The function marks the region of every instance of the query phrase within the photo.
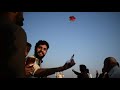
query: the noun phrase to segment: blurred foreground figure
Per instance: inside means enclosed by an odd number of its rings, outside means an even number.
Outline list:
[[[0,51],[1,49],[0,54],[0,78],[24,78],[25,76],[25,51],[27,39],[26,34],[25,32],[21,26],[23,26],[23,22],[24,18],[23,17],[23,13],[21,12],[1,12],[0,15],[0,42],[1,40],[0,47]]]
[[[103,68],[104,72],[107,72],[108,77],[111,78],[120,78],[120,69],[119,64],[115,58],[113,57],[107,57],[104,61],[104,67]]]

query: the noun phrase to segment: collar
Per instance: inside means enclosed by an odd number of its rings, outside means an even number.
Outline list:
[[[32,57],[36,58],[36,60],[39,60],[41,64],[43,62],[42,58],[41,60],[35,57],[34,54]]]

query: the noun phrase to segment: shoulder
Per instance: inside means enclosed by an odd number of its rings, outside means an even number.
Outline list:
[[[39,59],[37,58],[33,55],[26,57],[29,58],[34,58],[35,60],[35,62]]]

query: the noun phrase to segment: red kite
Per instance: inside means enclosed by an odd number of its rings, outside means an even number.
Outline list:
[[[73,16],[70,16],[69,19],[71,21],[75,21],[77,19]]]

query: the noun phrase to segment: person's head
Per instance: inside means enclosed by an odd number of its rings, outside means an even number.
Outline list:
[[[25,56],[27,56],[32,46],[28,41],[26,45]]]
[[[86,72],[89,73],[89,69],[86,69]]]
[[[16,24],[20,26],[23,26],[24,17],[23,16],[23,12],[17,12],[16,19]]]
[[[20,26],[23,26],[24,17],[23,16],[23,12],[2,12],[1,14],[0,12],[1,15],[0,16],[4,17],[3,16],[6,18],[9,18],[9,20]]]
[[[86,72],[86,68],[87,69],[85,65],[83,64],[79,65],[79,67],[81,72]]]
[[[118,68],[120,66],[118,62],[117,61]]]
[[[114,66],[118,65],[118,64],[117,60],[113,57],[107,57],[106,59],[105,57],[104,64],[103,68],[104,72],[109,72]]]
[[[46,54],[48,49],[49,49],[49,45],[47,41],[43,40],[39,40],[36,44],[35,46],[34,53],[35,57],[36,57],[41,60]]]

